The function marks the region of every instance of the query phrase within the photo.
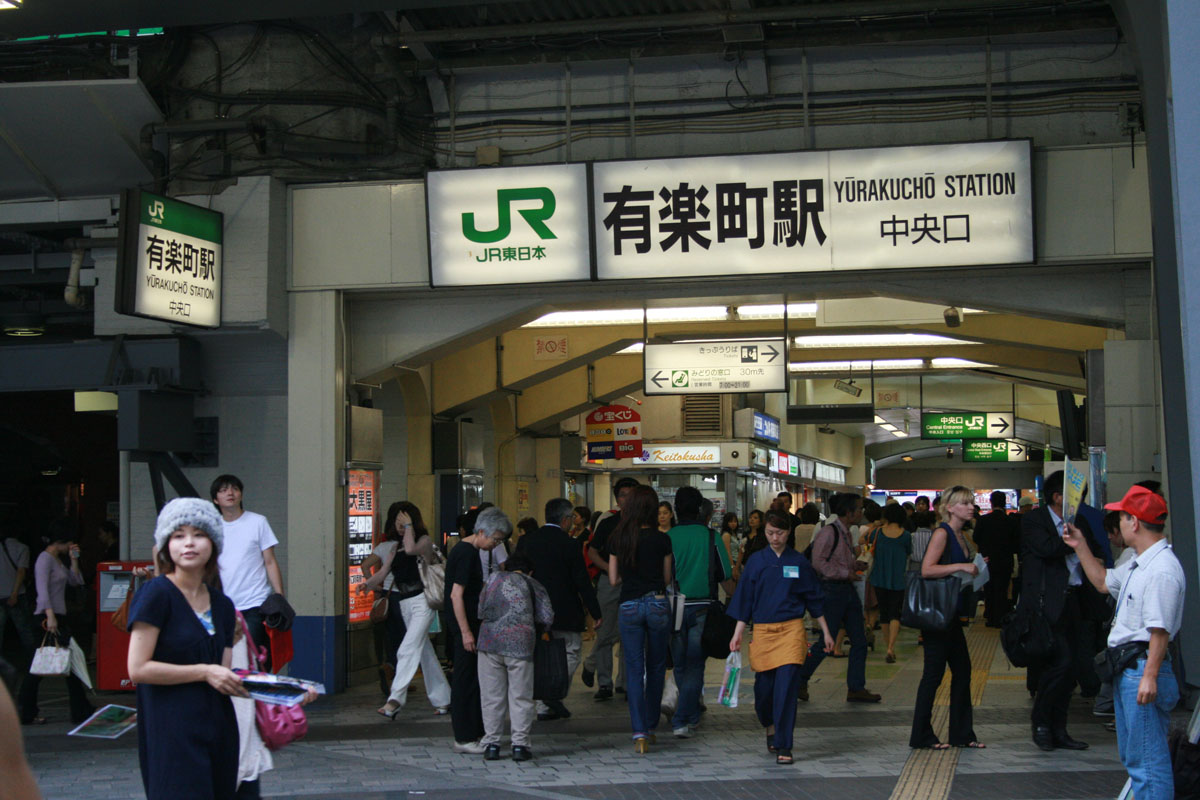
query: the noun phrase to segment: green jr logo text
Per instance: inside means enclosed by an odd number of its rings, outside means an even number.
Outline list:
[[[497,189],[498,224],[495,229],[488,231],[479,231],[475,225],[475,213],[467,212],[462,214],[462,230],[466,238],[477,243],[492,243],[501,241],[510,235],[512,224],[511,215],[513,203],[524,201],[541,201],[541,208],[517,209],[518,213],[524,218],[532,230],[543,240],[558,238],[545,223],[555,212],[556,202],[553,192],[548,187],[529,187],[514,189]]]

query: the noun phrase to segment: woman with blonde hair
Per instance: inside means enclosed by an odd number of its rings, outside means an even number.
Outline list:
[[[962,626],[957,622],[963,600],[960,593],[959,610],[947,631],[924,630],[924,668],[917,695],[909,747],[942,750],[950,747],[983,748],[973,729],[970,681],[971,677],[971,662]],[[965,524],[974,517],[974,495],[970,487],[952,486],[942,493],[938,511],[942,521],[933,532],[921,563],[921,577],[938,578],[956,575],[976,576],[978,569],[972,562],[973,555],[962,531]],[[938,740],[931,723],[933,702],[948,664],[951,671],[951,681],[948,744]]]

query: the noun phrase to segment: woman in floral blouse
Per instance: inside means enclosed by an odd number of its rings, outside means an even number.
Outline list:
[[[516,762],[531,759],[530,732],[535,718],[533,653],[535,640],[535,622],[547,628],[555,617],[545,587],[531,577],[533,562],[521,553],[514,553],[507,558],[502,571],[493,572],[480,596],[478,612],[481,625],[477,641],[478,661],[478,676],[485,733],[480,743],[486,746],[485,760],[498,760],[500,756],[500,740],[507,714],[511,724],[512,757]]]

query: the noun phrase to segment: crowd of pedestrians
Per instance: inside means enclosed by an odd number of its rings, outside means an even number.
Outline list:
[[[1183,572],[1165,539],[1166,504],[1153,481],[1133,487],[1094,528],[1084,512],[1068,520],[1061,472],[1046,477],[1043,504],[1024,503],[1008,515],[1004,493],[993,493],[991,514],[980,515],[972,488],[957,485],[912,504],[877,505],[852,492],[833,495],[823,524],[815,503],[790,513],[791,497],[781,494],[766,512],[751,510],[745,531],[731,513],[711,528],[712,509],[697,488],[683,485],[668,502],[630,477],[613,485],[617,509],[599,516],[560,497],[545,503],[543,525],[528,517],[514,546],[512,521],[498,508],[486,506],[463,515],[459,542],[441,554],[417,507],[404,500],[388,507],[382,543],[363,566],[373,574],[358,587],[388,599],[383,641],[392,669],[380,715],[395,720],[404,709],[418,669],[435,714],[450,714],[454,751],[499,760],[507,728],[513,761],[533,759],[533,725],[572,716],[561,699],[535,699],[537,641],[557,640],[565,653],[567,683],[580,666],[599,703],[624,689],[635,753],[650,753],[664,718],[674,738],[691,738],[702,727],[708,615],[730,617],[729,652],[749,649],[755,713],[765,732],[766,748],[778,764],[792,764],[798,703],[809,700],[808,683],[826,656],[837,656],[841,635],[849,637],[846,702],[877,703],[883,698],[866,687],[867,636],[876,616],[886,643],[885,663],[894,663],[906,587],[914,579],[959,578],[952,625],[921,631],[923,666],[908,742],[913,749],[982,748],[973,724],[970,656],[964,631],[978,608],[973,582],[985,563],[991,576],[982,593],[989,627],[1022,614],[1044,620],[1050,636],[1047,652],[1030,664],[1032,742],[1041,749],[1085,749],[1066,729],[1067,706],[1075,686],[1106,686],[1121,754],[1139,800],[1172,797],[1166,742],[1167,715],[1181,696],[1171,654],[1182,616]],[[130,609],[129,673],[138,690],[140,764],[148,798],[177,796],[180,787],[202,785],[211,797],[258,797],[258,775],[272,767],[270,754],[255,736],[251,707],[234,667],[252,664],[250,652],[272,651],[271,609],[286,604],[274,535],[266,518],[244,509],[242,481],[228,474],[213,481],[210,500],[177,497],[161,509],[154,536],[155,577],[137,592]],[[33,630],[69,636],[64,590],[83,583],[74,534],[55,528],[31,568],[29,552],[13,539],[0,540],[0,625],[13,621],[23,644]],[[17,716],[23,724],[39,724],[38,677],[27,675],[18,694]],[[932,703],[950,667],[949,737],[941,742],[932,727]],[[443,597],[449,680],[429,638],[439,610],[431,595]],[[81,684],[67,677],[71,716],[78,723],[93,711]],[[1081,625],[1099,598],[1108,640],[1099,646]],[[1105,646],[1105,680],[1083,670]],[[669,671],[679,698],[665,707]],[[597,635],[585,659],[583,641],[589,626]]]

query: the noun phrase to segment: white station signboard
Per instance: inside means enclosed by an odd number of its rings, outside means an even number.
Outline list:
[[[1030,141],[1024,140],[940,145],[595,163],[593,169],[594,236],[598,279],[623,279],[1018,263],[1034,260]]]
[[[787,348],[784,339],[760,339],[658,344],[646,344],[644,350],[644,394],[661,395],[702,393],[779,392],[786,391],[787,371]]]
[[[528,167],[488,168],[434,171],[427,174],[426,184],[431,283],[436,287],[590,280],[591,274],[586,164],[571,164]]]
[[[174,323],[210,328],[219,328],[221,319],[223,264],[223,215],[219,212],[163,196],[137,190],[122,191],[115,304],[116,313],[146,317]]]

